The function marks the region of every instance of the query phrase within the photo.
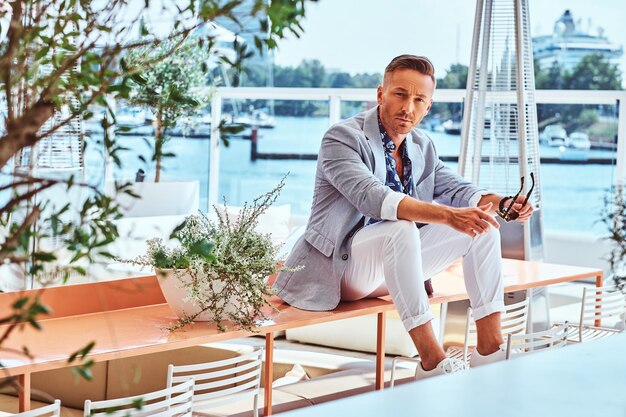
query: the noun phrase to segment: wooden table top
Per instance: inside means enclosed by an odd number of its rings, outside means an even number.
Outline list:
[[[66,367],[68,355],[94,340],[95,346],[89,356],[94,362],[133,356],[250,336],[252,333],[239,330],[219,331],[216,326],[201,322],[188,325],[185,329],[172,332],[164,329],[176,320],[176,316],[164,301],[155,276],[149,276],[111,282],[75,285],[47,289],[42,294],[42,301],[51,306],[55,312],[48,318],[40,321],[43,331],[38,331],[27,325],[15,331],[3,342],[0,360],[11,375]],[[276,311],[267,310],[268,320],[260,324],[256,330],[262,334],[313,324],[390,311],[396,309],[388,297],[339,304],[333,311],[305,311],[289,306],[277,298],[271,299]],[[598,269],[511,260],[504,260],[505,291],[512,291],[585,278],[596,277],[603,272]],[[467,299],[460,262],[433,278],[435,293],[431,299],[432,304]],[[20,293],[0,294],[0,309],[5,310]],[[21,352],[23,346],[27,346],[33,358],[26,358]],[[1,335],[7,326],[0,326]]]

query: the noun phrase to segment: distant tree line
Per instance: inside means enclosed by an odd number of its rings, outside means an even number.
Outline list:
[[[537,89],[572,90],[622,90],[623,75],[618,66],[607,61],[599,54],[585,56],[570,72],[556,62],[548,68],[541,68],[535,60],[535,81]],[[591,136],[597,140],[609,141],[616,139],[617,129],[616,123],[601,123],[601,116],[613,116],[617,114],[614,106],[600,105],[545,104],[538,106],[538,118],[540,128],[546,125],[554,123],[562,124],[569,133],[579,129],[588,129]]]
[[[303,60],[297,67],[274,65],[273,70],[273,87],[323,88],[374,88],[379,85],[382,78],[380,73],[361,73],[354,75],[344,72],[327,69],[319,60]],[[328,103],[312,101],[293,101],[277,100],[274,104],[275,115],[298,116],[305,116],[326,115],[328,111]],[[268,85],[267,80],[267,68],[261,65],[253,65],[245,69],[241,77],[241,84],[245,86],[263,87]],[[352,107],[361,105],[361,103],[344,103],[343,111],[349,112]],[[265,107],[268,103],[259,100],[250,102],[255,108]]]
[[[609,63],[599,55],[588,55],[570,72],[555,62],[550,68],[543,68],[535,61],[535,83],[537,89],[615,90],[622,90],[622,73],[617,65]],[[382,80],[382,73],[362,73],[354,75],[326,68],[319,60],[303,60],[297,67],[273,65],[273,86],[279,87],[322,88],[376,88]],[[551,123],[561,123],[570,131],[582,126],[588,126],[596,122],[601,115],[614,110],[605,106],[561,105],[539,105],[538,112],[540,126]],[[328,110],[328,103],[309,101],[279,101],[274,104],[275,114],[280,115],[303,116],[326,115]],[[468,73],[468,66],[461,64],[453,64],[446,71],[445,75],[437,80],[437,89],[466,89]],[[462,116],[462,103],[435,103],[429,115],[431,119],[445,120],[450,119],[460,120]],[[260,65],[248,67],[241,77],[241,84],[247,86],[267,86],[267,69]],[[359,103],[344,103],[343,111],[349,114],[363,105]],[[250,102],[254,107],[262,107],[267,104],[263,101]]]

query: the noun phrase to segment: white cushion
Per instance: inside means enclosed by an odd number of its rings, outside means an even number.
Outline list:
[[[118,229],[119,237],[109,246],[109,250],[118,257],[127,259],[146,254],[147,247],[146,240],[154,238],[161,238],[167,243],[172,232],[176,227],[184,221],[186,216],[182,215],[174,215],[170,216],[158,216],[127,218],[119,219],[114,221]]]
[[[187,215],[197,213],[199,208],[199,181],[165,181],[157,183],[151,182],[140,182],[132,184],[132,191],[142,198],[137,199],[124,193],[119,193],[116,197],[116,201],[120,204],[121,210],[125,217],[169,216],[172,215]],[[114,195],[115,191],[114,182],[105,182],[105,193],[108,195]]]
[[[301,226],[297,227],[289,233],[289,235],[282,245],[278,254],[278,259],[286,259],[289,254],[295,245],[297,241],[304,233],[306,229],[306,224]]]
[[[370,315],[291,329],[286,330],[286,338],[292,341],[366,352],[376,352],[376,331],[377,319],[376,315]],[[386,321],[385,353],[411,357],[417,354],[416,348],[401,321],[396,314],[388,313]],[[436,335],[438,331],[438,317],[432,323]]]
[[[306,380],[310,379],[305,371],[300,364],[295,364],[291,370],[289,371],[282,377],[273,381],[272,386],[274,388]]]
[[[273,242],[276,244],[281,244],[285,242],[289,236],[290,229],[291,205],[287,204],[285,205],[271,206],[263,214],[259,216],[258,223],[255,229],[258,233],[270,234]],[[230,220],[234,221],[243,207],[231,206],[226,206],[218,204],[214,206],[220,218],[223,218],[227,211]]]

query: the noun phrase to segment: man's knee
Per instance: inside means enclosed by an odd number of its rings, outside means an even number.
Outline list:
[[[476,237],[475,241],[480,241],[485,244],[494,245],[500,245],[500,234],[499,229],[490,226],[486,232]]]
[[[384,222],[385,227],[387,228],[385,232],[386,236],[386,244],[393,246],[400,244],[406,248],[413,248],[409,250],[419,251],[420,247],[420,233],[414,222],[405,220],[400,220],[396,221],[388,221]]]
[[[419,230],[416,226],[414,222],[406,220],[397,220],[399,221],[388,222],[394,235],[397,237],[408,238],[417,238],[419,241]]]

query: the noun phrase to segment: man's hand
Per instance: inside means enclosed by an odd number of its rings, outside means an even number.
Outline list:
[[[452,209],[451,214],[448,220],[447,225],[460,232],[464,233],[473,238],[477,235],[480,235],[488,231],[490,227],[500,228],[498,223],[489,212],[491,211],[493,205],[491,202],[474,208],[458,208]]]
[[[526,197],[522,195],[517,197],[516,202],[512,205],[512,210],[518,213],[519,215],[515,221],[523,222],[527,221],[532,215],[534,211],[532,204],[529,201],[523,208],[522,205],[524,202]],[[506,203],[510,204],[510,200]]]

